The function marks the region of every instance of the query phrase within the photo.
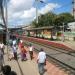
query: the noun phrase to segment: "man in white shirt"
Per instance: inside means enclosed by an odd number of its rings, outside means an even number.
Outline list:
[[[12,47],[13,49],[14,59],[17,60],[17,49],[16,45],[13,45]]]
[[[31,60],[33,59],[33,47],[31,43],[29,47],[29,52]]]
[[[46,54],[42,48],[41,48],[40,52],[39,52],[37,60],[38,64],[38,67],[40,75],[43,75],[45,70],[44,68],[46,60]]]
[[[16,45],[17,44],[16,40],[13,40],[13,45]]]

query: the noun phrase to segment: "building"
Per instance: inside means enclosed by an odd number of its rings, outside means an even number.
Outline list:
[[[68,23],[68,25],[72,32],[75,32],[75,22],[70,22],[72,23]]]
[[[30,26],[25,26],[25,28],[23,28],[23,29],[25,33],[24,35],[35,37],[44,38],[52,38],[53,34],[54,36],[54,30],[53,32],[54,27],[52,26],[48,27],[50,26],[46,27],[44,27],[34,28]]]
[[[1,23],[0,25],[0,42],[4,42],[2,43],[6,44],[6,32],[4,27]]]

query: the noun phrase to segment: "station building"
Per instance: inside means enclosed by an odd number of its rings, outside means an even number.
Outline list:
[[[6,32],[1,23],[0,25],[0,42],[4,42],[2,43],[6,44]]]

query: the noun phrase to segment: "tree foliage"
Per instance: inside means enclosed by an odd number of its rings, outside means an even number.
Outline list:
[[[38,24],[37,24],[35,19],[32,23],[32,24],[34,27],[38,27],[49,26],[53,26],[54,17],[56,16],[54,13],[50,12],[48,13],[47,13],[44,15],[40,15],[38,18]]]
[[[58,15],[64,20],[62,21],[66,24],[70,22],[74,21],[73,16],[69,13],[63,13],[61,14]]]
[[[38,24],[37,24],[35,19],[32,23],[32,25],[35,27],[42,27],[49,26],[53,26],[58,28],[63,25],[63,22],[66,26],[67,24],[68,23],[74,21],[73,16],[69,13],[62,13],[57,15],[52,12],[49,12],[44,15],[41,15],[37,18],[40,18],[38,20]]]

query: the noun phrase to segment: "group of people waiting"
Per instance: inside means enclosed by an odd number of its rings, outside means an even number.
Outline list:
[[[10,44],[12,55],[12,59],[14,57],[15,60],[17,60],[17,53],[19,49],[20,53],[21,59],[22,61],[27,60],[27,51],[25,45],[24,47],[24,43],[23,40],[19,40],[18,45],[15,39],[14,41],[13,39],[12,44]],[[33,59],[33,47],[31,43],[29,46],[29,52],[31,60]],[[10,60],[11,60],[11,59],[10,58]]]
[[[45,64],[46,66],[46,53],[45,53],[43,48],[41,48],[39,53],[38,54],[37,60],[39,72],[40,75],[43,75],[46,70],[47,69],[44,69]],[[26,48],[25,50],[23,42],[24,41],[20,40],[19,47],[21,51],[21,58],[22,60],[26,59]],[[29,50],[30,58],[32,61],[33,57],[33,52],[34,48],[32,44],[30,44],[28,48]]]
[[[16,61],[17,59],[17,51],[19,47],[21,58],[22,61],[27,60],[27,56],[25,55],[27,55],[27,51],[24,45],[23,39],[22,41],[21,39],[17,45],[17,41],[14,39],[10,44],[11,49],[13,54],[13,57]],[[40,75],[44,75],[43,74],[45,70],[44,67],[46,63],[46,54],[43,49],[44,48],[41,48],[39,53],[38,54],[37,60],[38,66],[39,71]],[[3,59],[3,58],[4,50],[4,44],[2,42],[0,45],[0,64],[3,63],[3,60],[2,61],[1,63],[1,59]],[[32,61],[33,57],[33,50],[34,48],[32,44],[30,44],[28,48],[29,50],[30,58]],[[13,74],[3,74],[5,75],[13,75]],[[6,66],[4,68],[8,67],[7,68],[10,66]],[[4,69],[3,70],[2,68],[3,72],[4,73]],[[1,65],[2,67],[4,66],[2,65]],[[17,75],[15,73],[14,75]],[[10,70],[11,70],[11,69],[10,68]],[[11,71],[11,73],[12,73],[12,72]]]
[[[21,58],[22,62],[23,60],[27,60],[27,56],[25,55],[27,55],[27,51],[22,40],[20,40],[19,44],[19,48],[21,52]],[[34,48],[32,44],[30,44],[28,48],[29,50],[30,58],[32,61],[33,57],[33,52]]]
[[[38,54],[37,60],[39,72],[40,75],[43,75],[46,70],[47,69],[44,69],[45,64],[46,66],[46,53],[45,53],[43,48],[41,48],[39,53]],[[22,60],[26,59],[26,48],[25,50],[23,42],[24,41],[20,40],[19,47],[21,51],[21,58]],[[31,44],[30,43],[28,48],[29,50],[30,58],[32,61],[33,57],[33,54],[34,46]]]
[[[40,75],[43,75],[45,71],[44,67],[46,64],[46,54],[43,49],[44,48],[41,48],[39,53],[38,54],[37,60],[38,66],[39,71]],[[27,60],[27,55],[26,57],[27,52],[26,48],[25,48],[23,40],[20,40],[18,44],[18,47],[20,51],[21,57],[21,59],[22,61]],[[32,61],[33,57],[33,52],[34,48],[32,44],[30,44],[28,48],[29,50],[30,58]],[[14,58],[17,59],[17,52],[15,42],[16,44],[15,40],[13,44],[15,45],[12,46],[14,51],[13,50],[14,56]]]

